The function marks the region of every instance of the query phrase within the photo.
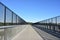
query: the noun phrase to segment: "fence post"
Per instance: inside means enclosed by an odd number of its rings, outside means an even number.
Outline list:
[[[4,13],[4,27],[6,24],[6,8],[5,6]]]
[[[13,11],[12,13],[12,26],[13,24]]]

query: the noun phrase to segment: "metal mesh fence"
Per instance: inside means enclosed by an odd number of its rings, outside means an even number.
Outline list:
[[[4,21],[4,6],[0,4],[0,25],[3,25]]]
[[[45,28],[56,31],[60,32],[60,16],[56,16],[58,17],[55,17],[48,19],[38,22],[40,23],[44,23],[44,28]],[[45,24],[46,24],[46,25],[45,26]]]
[[[1,3],[0,4],[0,26],[3,25],[12,25],[16,24],[14,25],[24,23],[26,22],[22,19],[21,21],[21,18],[8,8],[4,5]]]

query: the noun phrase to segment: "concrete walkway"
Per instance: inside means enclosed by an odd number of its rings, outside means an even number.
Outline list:
[[[60,40],[60,38],[59,38],[48,33],[38,28],[34,27],[33,27],[36,31],[37,33],[38,31],[39,35],[41,35],[44,39],[45,40]],[[39,26],[37,25],[36,25],[34,26]]]
[[[26,27],[19,33],[11,40],[43,40],[43,38],[33,29],[31,25],[26,25]]]

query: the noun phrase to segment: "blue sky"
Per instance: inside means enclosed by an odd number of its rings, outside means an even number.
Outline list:
[[[22,18],[26,21],[29,22],[35,22],[47,19],[52,17],[59,16],[60,14],[60,0],[0,0],[0,2],[1,2],[13,11]]]

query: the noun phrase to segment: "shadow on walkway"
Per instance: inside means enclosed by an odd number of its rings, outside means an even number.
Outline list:
[[[42,30],[43,31],[48,33],[58,38],[60,38],[60,32],[59,32],[52,30],[45,28],[39,26],[33,25],[35,27]]]

